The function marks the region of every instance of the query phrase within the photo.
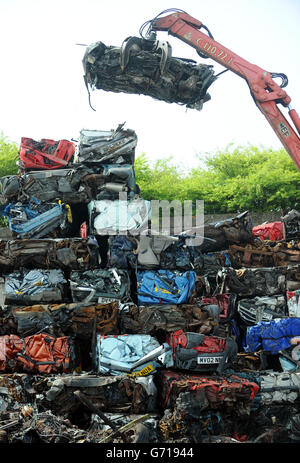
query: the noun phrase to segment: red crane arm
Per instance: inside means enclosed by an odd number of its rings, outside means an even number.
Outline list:
[[[298,133],[300,134],[300,119],[296,111],[290,107],[291,99],[283,89],[272,79],[272,74],[242,58],[207,35],[199,30],[201,27],[205,27],[201,22],[186,13],[177,12],[163,17],[158,17],[151,21],[151,31],[166,31],[171,35],[176,37],[235,73],[247,81],[251,93],[256,104],[268,121],[277,135],[286,150],[293,160],[300,172],[300,140],[298,135],[294,129],[279,109],[277,104],[281,104],[289,109],[289,115]]]

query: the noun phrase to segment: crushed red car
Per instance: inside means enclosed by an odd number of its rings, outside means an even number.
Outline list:
[[[38,141],[31,138],[22,137],[19,152],[19,166],[21,170],[31,170],[35,169],[39,170],[44,169],[56,169],[65,167],[72,161],[75,151],[75,144],[72,142],[64,139],[57,141],[50,139],[42,139]]]

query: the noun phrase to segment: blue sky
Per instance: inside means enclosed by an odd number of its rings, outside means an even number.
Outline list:
[[[83,79],[82,57],[86,49],[76,43],[90,44],[99,40],[108,45],[120,46],[128,35],[139,35],[139,26],[165,9],[174,7],[182,9],[201,21],[208,27],[218,42],[252,63],[270,72],[283,72],[289,77],[289,84],[285,90],[292,99],[292,105],[300,114],[300,100],[299,77],[300,73],[299,40],[300,0],[211,0],[207,1],[185,0],[176,4],[163,0],[147,2],[132,0],[123,1],[81,0],[0,0],[0,36],[2,63],[2,71],[0,77],[0,130],[10,139],[19,143],[22,136],[35,138],[78,139],[81,128],[110,130],[126,120],[126,127],[136,131],[138,138],[136,154],[143,152],[152,160],[172,156],[177,163],[187,167],[195,166],[197,153],[213,152],[230,144],[252,144],[281,149],[281,143],[264,117],[254,104],[245,81],[231,72],[224,73],[210,88],[211,101],[205,104],[202,111],[188,110],[175,104],[167,104],[144,96],[117,94],[95,90],[91,96],[96,113],[89,107],[87,94]],[[174,55],[201,61],[194,49],[161,31],[157,38],[170,41]],[[214,65],[216,74],[224,69],[210,59],[202,61]],[[288,117],[285,109],[281,107],[284,114]]]

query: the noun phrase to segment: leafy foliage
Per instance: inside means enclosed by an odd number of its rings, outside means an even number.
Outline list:
[[[16,163],[18,159],[18,152],[19,148],[17,144],[13,142],[9,142],[1,131],[0,138],[0,177],[16,174],[18,173],[18,167]]]
[[[18,174],[18,167],[16,163],[18,159],[18,151],[19,149],[16,143],[12,142],[9,142],[2,132],[0,134],[0,177],[8,175]],[[0,215],[0,227],[8,227],[8,222],[6,218]]]
[[[8,228],[8,221],[6,217],[1,217],[0,215],[0,228]]]
[[[134,165],[136,174],[137,182],[141,190],[142,196],[146,199],[153,199],[162,200],[183,199],[182,194],[183,181],[184,175],[177,166],[172,164],[172,158],[165,159],[156,161],[152,167],[144,152],[141,156],[137,157]]]
[[[292,160],[284,149],[275,150],[258,147],[252,145],[233,147],[229,144],[226,149],[212,154],[206,154],[203,159],[199,159],[199,166],[186,173],[172,163],[172,158],[157,161],[152,165],[144,153],[136,159],[135,166],[137,180],[144,198],[149,200],[154,199],[204,200],[205,208],[205,213],[240,212],[246,210],[261,212],[279,210],[287,208],[300,208],[300,178],[299,173]]]

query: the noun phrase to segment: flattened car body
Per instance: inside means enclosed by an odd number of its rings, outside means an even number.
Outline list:
[[[99,302],[107,300],[116,300],[126,302],[131,299],[130,290],[130,286],[131,286],[129,273],[125,270],[115,269],[92,269],[94,270],[78,271],[72,271],[70,275],[70,285],[73,302]]]
[[[161,388],[161,399],[163,408],[174,408],[178,395],[183,392],[190,392],[191,394],[198,395],[197,400],[199,404],[199,408],[203,410],[210,407],[211,404],[214,408],[225,406],[235,406],[238,401],[250,403],[259,391],[259,385],[255,382],[234,374],[225,377],[219,376],[205,376],[198,373],[189,374],[168,370],[164,370],[159,373],[158,381]]]
[[[181,329],[176,332],[170,333],[167,337],[167,341],[172,349],[174,361],[174,367],[181,370],[198,371],[216,371],[220,374],[227,368],[230,361],[236,357],[238,348],[234,340],[230,338],[227,339],[211,335],[207,336],[203,334],[190,332],[183,332]]]
[[[38,332],[46,331],[52,335],[59,336],[73,336],[74,338],[87,340],[91,342],[95,333],[108,334],[116,334],[118,331],[118,302],[111,302],[113,303],[88,305],[77,303],[70,303],[34,305],[17,307],[6,306],[1,312],[0,319],[0,334],[17,334],[21,336],[31,335]]]
[[[211,292],[217,288],[217,292],[225,292],[238,294],[240,297],[245,296],[271,296],[279,294],[285,294],[288,270],[287,267],[247,268],[234,269],[227,267],[219,271],[215,279],[215,287],[210,287]]]
[[[80,406],[80,401],[72,400],[74,397],[73,392],[77,390],[82,391],[91,402],[105,412],[138,413],[153,412],[157,407],[157,389],[153,380],[153,376],[142,377],[138,377],[119,375],[109,376],[86,374],[82,374],[78,376],[68,375],[54,377],[44,394],[43,403],[49,406],[60,413],[66,413],[78,410]]]
[[[196,305],[189,304],[173,305],[163,304],[159,305],[137,306],[133,304],[128,307],[125,306],[120,311],[120,325],[123,333],[128,333],[132,334],[136,333],[141,334],[168,333],[179,330],[192,331],[200,333],[211,334],[217,329],[219,322],[219,311],[217,306],[211,305],[200,308]]]
[[[191,271],[184,272],[164,270],[150,271],[137,271],[137,290],[138,302],[140,305],[149,304],[178,304],[187,303],[194,289],[196,276],[195,272]]]
[[[123,129],[124,124],[120,124],[116,130],[107,131],[101,130],[92,130],[82,129],[80,135],[78,152],[78,163],[97,163],[97,165],[101,163],[116,164],[134,164],[135,156],[135,150],[137,143],[137,137],[135,131],[128,129]]]
[[[272,223],[268,223],[255,226],[252,230],[253,236],[259,238],[260,240],[264,240],[279,241],[284,239],[284,230],[283,223],[281,222],[270,222]]]
[[[121,65],[121,47],[107,46],[102,42],[96,42],[87,47],[83,60],[83,65],[85,74],[84,78],[87,86],[107,91],[146,95],[165,102],[185,104],[189,108],[202,109],[203,103],[210,99],[207,89],[215,79],[212,66],[201,64],[195,64],[179,58],[170,58],[168,67],[163,75],[160,70],[161,54],[152,50],[153,42],[136,37],[136,46],[130,50],[128,65],[122,70]]]
[[[261,321],[269,321],[276,318],[283,318],[287,316],[287,305],[286,300],[284,295],[278,295],[274,296],[265,296],[252,298],[242,299],[238,301],[237,306],[237,312],[240,318],[241,323],[247,326],[255,325],[257,323]]]
[[[245,352],[253,352],[257,351],[261,348],[272,354],[277,354],[281,351],[287,350],[291,348],[291,339],[300,335],[300,318],[293,317],[291,318],[277,319],[266,322],[262,321],[253,326],[250,326],[247,330]]]
[[[32,304],[41,302],[61,302],[63,299],[65,294],[67,281],[62,270],[58,269],[44,270],[40,270],[36,269],[32,270],[23,270],[25,269],[5,275],[5,304]]]
[[[259,374],[260,388],[259,398],[261,404],[265,405],[277,403],[282,404],[294,403],[299,401],[300,383],[300,373],[296,372],[280,372],[271,371]]]
[[[68,207],[64,204],[47,203],[41,204],[38,202],[34,201],[27,204],[22,205],[18,203],[14,204],[9,204],[1,214],[8,218],[10,228],[14,238],[24,239],[29,238],[40,238],[50,236],[53,234],[64,236],[68,230],[68,217],[69,211]]]
[[[52,268],[79,269],[92,268],[100,265],[101,259],[99,254],[98,245],[95,239],[91,238],[84,239],[80,238],[50,239],[42,239],[0,240],[0,267],[3,271],[20,268],[42,268],[47,269]]]
[[[259,267],[277,267],[291,265],[300,263],[300,243],[293,241],[288,242],[266,241],[259,241],[255,240],[252,244],[248,243],[246,246],[232,245],[230,246],[228,252],[233,268],[250,267],[256,268]]]
[[[195,248],[203,253],[213,252],[223,250],[227,250],[231,244],[239,244],[243,245],[251,241],[253,237],[252,232],[253,225],[252,218],[248,210],[234,217],[216,222],[209,223],[194,227],[185,231],[182,235],[186,237],[186,244]]]
[[[198,274],[204,274],[213,270],[220,269],[224,266],[232,266],[228,254],[224,251],[203,254],[198,246],[187,245],[187,240],[184,236],[149,235],[141,234],[137,236],[124,235],[120,236],[111,236],[109,239],[109,247],[108,260],[110,265],[120,268],[161,269],[178,270],[182,271],[187,270],[193,270]]]
[[[57,338],[44,333],[35,335],[24,338],[21,338],[15,335],[7,335],[0,337],[0,371],[12,371],[16,370],[45,373],[50,373],[67,372],[75,366],[75,352],[73,343],[71,339],[67,337],[63,337]]]
[[[96,347],[94,356],[94,360],[96,371],[103,374],[117,375],[129,373],[133,374],[135,373],[141,376],[146,376],[149,374],[154,374],[158,368],[163,367],[155,355],[151,358],[143,360],[147,355],[160,348],[159,342],[153,337],[149,335],[141,335],[137,334],[129,335],[108,336],[97,335]],[[136,363],[139,363],[136,367]]]
[[[118,199],[120,191],[130,198],[134,198],[138,188],[135,182],[135,173],[132,164],[96,164],[91,166],[87,166],[82,164],[73,164],[72,167],[62,169],[26,172],[19,176],[8,176],[0,180],[0,199],[2,204],[6,204],[19,201],[24,202],[33,197],[40,202],[49,202],[60,201],[72,204],[87,203],[93,199],[97,200],[106,199]]]
[[[57,141],[49,139],[42,139],[37,141],[27,137],[22,137],[19,152],[19,162],[21,169],[55,169],[66,166],[70,162],[71,162],[75,152],[75,144],[67,140],[59,140]]]

